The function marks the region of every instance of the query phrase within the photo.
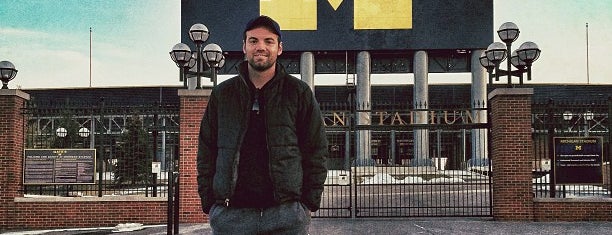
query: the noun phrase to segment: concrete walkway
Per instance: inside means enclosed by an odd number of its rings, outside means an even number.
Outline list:
[[[310,234],[314,235],[333,234],[343,235],[378,234],[451,234],[455,235],[466,234],[554,234],[612,234],[612,222],[501,222],[478,218],[474,219],[458,218],[379,218],[339,219],[330,219],[314,218],[310,228]],[[166,225],[153,225],[137,227],[138,231],[119,232],[117,228],[61,229],[54,230],[20,231],[7,232],[2,234],[20,235],[33,234],[60,235],[93,234],[104,234],[159,235],[166,234]],[[212,234],[209,224],[180,224],[180,234]]]

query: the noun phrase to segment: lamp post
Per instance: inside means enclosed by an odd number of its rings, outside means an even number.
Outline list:
[[[196,44],[196,50],[192,52],[188,45],[181,43],[175,45],[170,53],[171,58],[176,64],[180,68],[181,80],[184,84],[184,88],[188,88],[187,80],[186,76],[189,72],[190,68],[196,66],[195,74],[197,78],[196,83],[196,89],[201,89],[201,80],[203,65],[206,64],[211,74],[211,81],[215,87],[218,79],[216,77],[217,69],[223,67],[225,59],[221,47],[218,45],[213,43],[206,45],[202,50],[202,45],[206,42],[209,36],[209,31],[205,25],[197,23],[190,28],[189,33],[190,39]]]
[[[196,89],[201,89],[201,63],[202,65],[201,57],[199,56],[201,52],[201,47],[203,43],[207,40],[209,36],[209,32],[206,26],[198,23],[191,26],[189,33],[190,38],[196,45],[196,50],[197,54],[196,58],[197,82]]]
[[[9,61],[0,61],[0,80],[2,81],[3,85],[1,89],[8,89],[8,82],[15,78],[16,74],[17,74],[18,70],[16,70],[14,65]]]
[[[516,24],[510,22],[506,22],[497,31],[498,35],[503,42],[494,42],[490,44],[480,57],[480,63],[486,69],[489,74],[489,84],[493,84],[493,77],[495,77],[495,81],[499,81],[500,76],[507,76],[507,82],[509,87],[512,87],[512,76],[519,77],[519,84],[523,85],[523,74],[527,72],[527,80],[531,80],[531,64],[539,58],[541,51],[535,43],[531,42],[524,42],[517,50],[513,51],[511,47],[513,42],[518,38],[520,32]],[[502,62],[507,59],[506,68],[505,70],[499,68]],[[517,70],[512,70],[511,65],[513,65]]]

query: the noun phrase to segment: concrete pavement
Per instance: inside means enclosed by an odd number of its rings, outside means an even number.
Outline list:
[[[313,235],[326,234],[350,235],[371,234],[450,234],[456,235],[467,234],[556,234],[612,234],[612,222],[505,222],[493,221],[487,218],[368,218],[346,219],[313,218],[309,233]],[[157,235],[166,234],[166,225],[153,225],[151,226],[143,226],[136,231],[120,232],[115,228],[64,229],[29,231],[15,231],[1,234],[12,235],[40,234],[53,235],[102,234]],[[207,224],[180,224],[180,234],[211,234],[211,227]]]

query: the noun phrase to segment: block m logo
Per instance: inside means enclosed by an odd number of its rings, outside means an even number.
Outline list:
[[[391,29],[412,29],[412,0],[354,0],[353,5],[353,29],[358,30]],[[282,30],[317,30],[318,19],[317,12],[318,11],[317,0],[260,0],[260,14],[269,16],[278,21],[281,26]],[[331,7],[336,12],[341,7],[351,7],[350,2],[341,0],[328,0],[329,5],[325,4],[319,7]],[[344,17],[345,19],[350,20],[350,17]]]

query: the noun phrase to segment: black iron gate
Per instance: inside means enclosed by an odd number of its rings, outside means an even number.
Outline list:
[[[116,104],[100,101],[47,101],[37,100],[29,102],[24,112],[27,118],[25,149],[96,149],[96,159],[95,184],[59,184],[25,184],[23,190],[25,194],[64,196],[103,196],[138,195],[148,197],[168,197],[169,173],[172,169],[172,162],[178,155],[179,119],[179,104],[141,103],[128,103]],[[158,173],[153,173],[152,169],[159,169]]]
[[[612,147],[610,143],[612,137],[610,117],[612,113],[612,96],[605,100],[577,101],[559,101],[551,100],[532,104],[532,122],[534,150],[534,156],[532,165],[533,181],[533,186],[535,197],[544,198],[555,198],[584,197],[607,198],[612,197],[612,171],[610,171],[610,164],[612,157]],[[602,182],[598,183],[564,184],[555,182],[555,164],[553,142],[556,137],[577,139],[584,138],[601,138],[603,148],[602,152],[601,167],[586,168],[585,174],[601,174]],[[583,177],[581,174],[574,174]]]
[[[390,105],[366,105],[359,107],[343,104],[321,104],[328,135],[330,157],[328,161],[329,172],[325,187],[321,209],[315,213],[315,217],[485,217],[492,216],[491,205],[491,170],[488,158],[488,137],[489,126],[486,122],[486,109],[455,106],[449,106],[432,109],[422,109],[396,108]],[[418,124],[417,115],[427,113],[426,121]],[[366,117],[359,121],[359,116]]]

